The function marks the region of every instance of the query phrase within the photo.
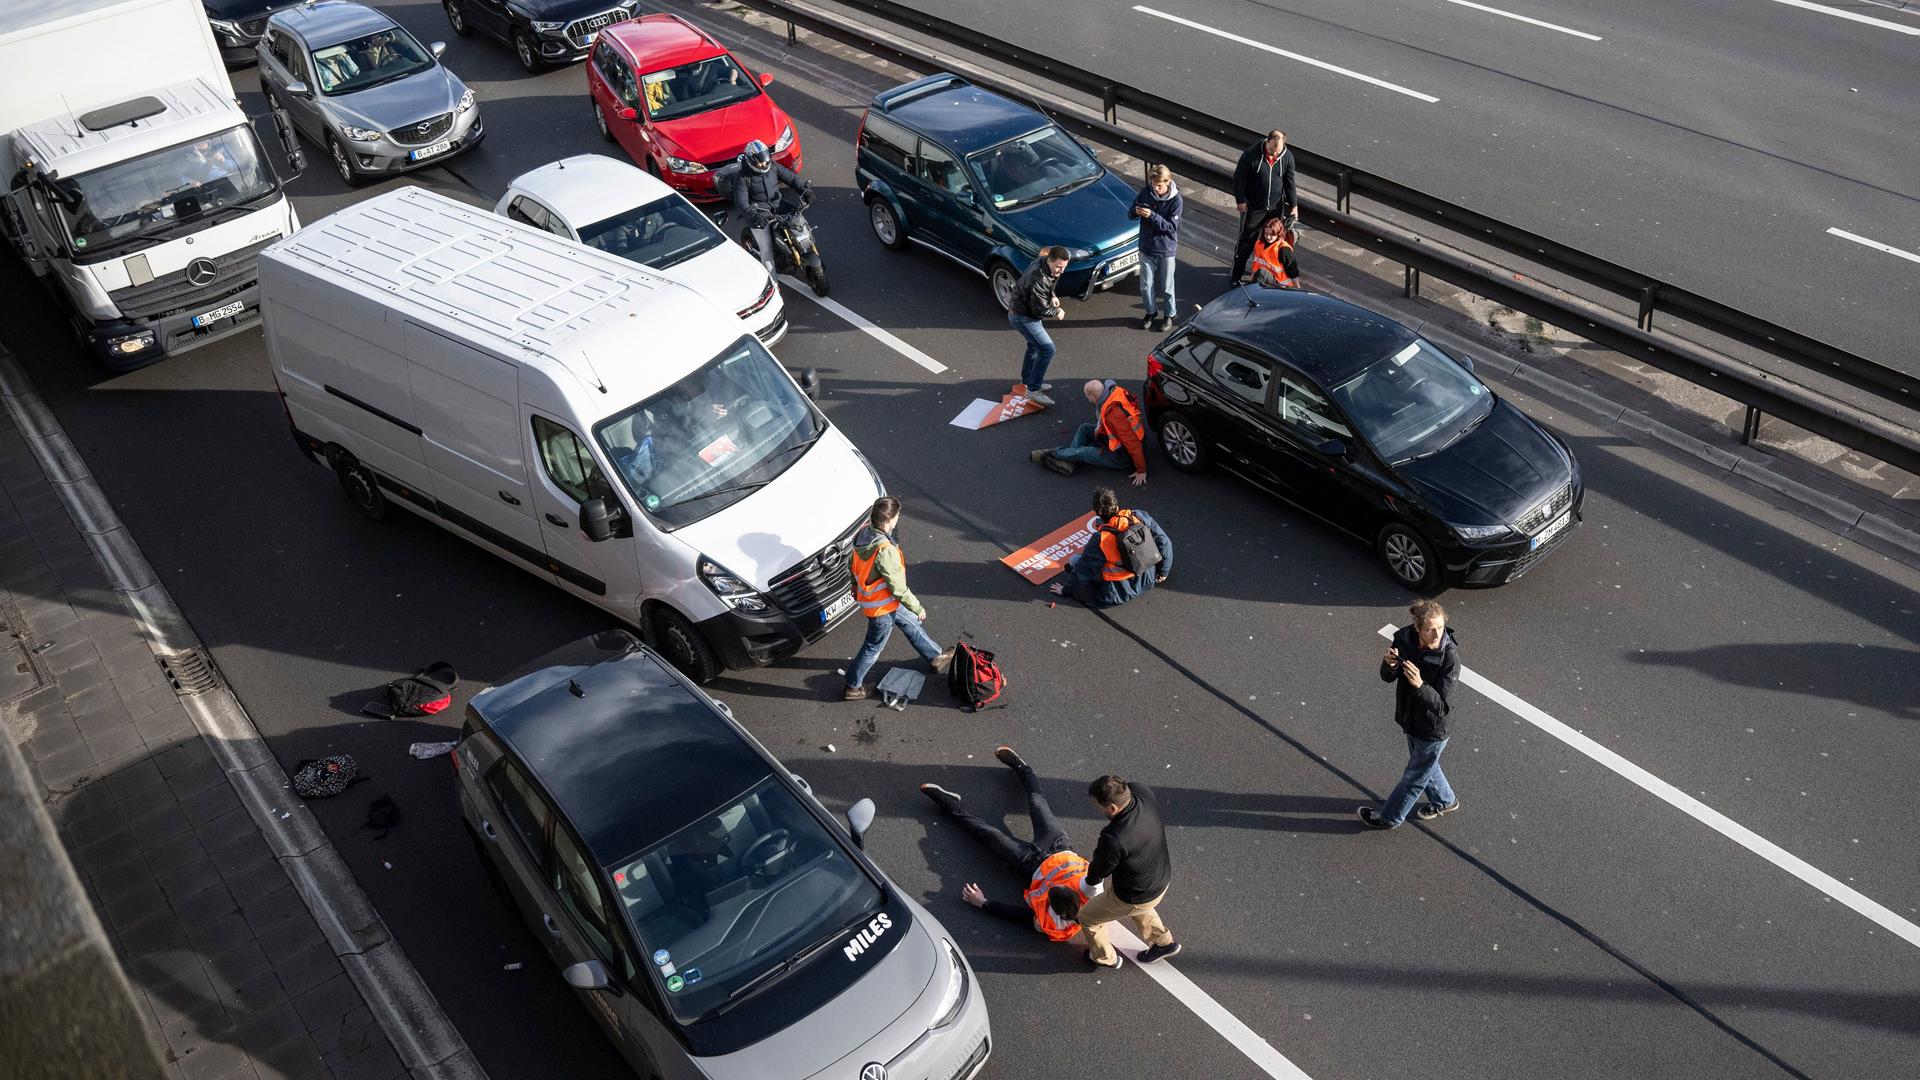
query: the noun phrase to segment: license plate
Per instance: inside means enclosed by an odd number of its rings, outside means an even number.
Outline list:
[[[1115,259],[1108,265],[1108,274],[1112,275],[1129,269],[1137,265],[1139,261],[1139,254],[1135,252],[1126,254]]]
[[[452,146],[451,140],[445,140],[429,146],[414,150],[409,153],[409,160],[416,161],[449,151]]]
[[[1532,538],[1530,545],[1530,550],[1537,550],[1566,528],[1570,521],[1571,515],[1571,510],[1567,510]]]
[[[855,596],[850,592],[833,601],[823,609],[820,616],[822,625],[828,625],[851,609],[855,603]]]
[[[222,319],[231,317],[242,312],[245,306],[243,302],[237,301],[193,317],[190,323],[196,328],[200,328]]]

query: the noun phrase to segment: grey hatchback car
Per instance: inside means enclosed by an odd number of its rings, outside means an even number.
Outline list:
[[[285,110],[296,128],[325,151],[342,180],[352,186],[377,175],[397,173],[431,164],[477,145],[485,135],[474,93],[438,61],[445,43],[425,46],[385,14],[352,0],[318,0],[274,13],[257,46],[261,90],[271,108]]]
[[[874,807],[864,799],[850,810],[845,828],[720,705],[628,633],[614,629],[562,648],[473,697],[453,759],[461,813],[486,871],[638,1074],[651,1080],[876,1080],[969,1080],[992,1050],[987,1010],[967,961],[938,922],[892,884],[859,848]]]

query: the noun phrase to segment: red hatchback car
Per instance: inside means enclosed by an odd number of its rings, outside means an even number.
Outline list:
[[[751,75],[723,46],[696,27],[671,14],[653,14],[603,29],[586,68],[595,119],[603,135],[624,147],[633,160],[697,203],[719,200],[711,171],[732,163],[748,142],[758,139],[772,148],[775,160],[798,172],[802,166],[800,142],[791,119],[762,88],[772,82],[772,74]]]

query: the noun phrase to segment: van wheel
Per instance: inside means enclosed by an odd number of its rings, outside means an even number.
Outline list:
[[[657,646],[670,662],[696,683],[704,685],[717,676],[720,670],[719,663],[711,648],[694,625],[672,608],[660,607],[653,616],[653,636]]]
[[[876,196],[869,200],[869,215],[871,227],[877,239],[889,250],[899,250],[905,246],[906,240],[904,229],[895,212],[885,198]]]
[[[373,521],[385,521],[389,515],[390,505],[380,489],[373,473],[349,455],[342,452],[336,458],[334,465],[335,472],[350,502],[363,516]]]
[[[1175,411],[1166,413],[1160,424],[1159,433],[1162,450],[1177,470],[1192,473],[1203,471],[1207,464],[1206,446],[1193,427],[1189,418],[1182,413]]]
[[[1395,521],[1383,527],[1377,536],[1376,549],[1386,569],[1402,587],[1418,592],[1430,592],[1439,581],[1439,565],[1431,546],[1425,538],[1408,524]]]
[[[989,278],[995,298],[1003,310],[1011,311],[1020,275],[1008,263],[996,260],[989,269]]]

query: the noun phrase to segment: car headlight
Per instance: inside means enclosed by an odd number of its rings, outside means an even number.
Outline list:
[[[772,606],[760,592],[716,562],[703,557],[698,564],[698,574],[702,582],[731,608],[750,614],[766,614],[772,610]]]
[[[1505,524],[1485,525],[1462,525],[1449,523],[1449,527],[1463,540],[1472,541],[1483,541],[1492,540],[1514,532],[1511,526]]]
[[[535,32],[548,33],[556,33],[564,28],[565,22],[553,21],[530,20],[530,25]]]
[[[707,167],[700,163],[686,160],[668,154],[666,159],[670,169],[676,173],[689,174],[695,174],[707,172]]]
[[[774,153],[781,153],[787,150],[793,144],[795,137],[793,126],[789,123],[785,128],[772,148]]]
[[[459,101],[457,111],[463,113],[472,109],[476,103],[475,93],[470,89],[466,89]]]
[[[343,124],[339,130],[350,139],[365,142],[380,141],[385,134],[377,130],[363,128]]]
[[[944,943],[948,961],[948,974],[934,1021],[929,1027],[936,1029],[949,1026],[957,1020],[967,1000],[970,984],[966,966],[957,947],[947,939]]]
[[[1091,249],[1076,247],[1067,248],[1070,260],[1079,260],[1091,257],[1095,253]]]
[[[216,33],[238,41],[244,40],[246,36],[235,21],[216,18],[210,18],[209,22],[212,28]]]

